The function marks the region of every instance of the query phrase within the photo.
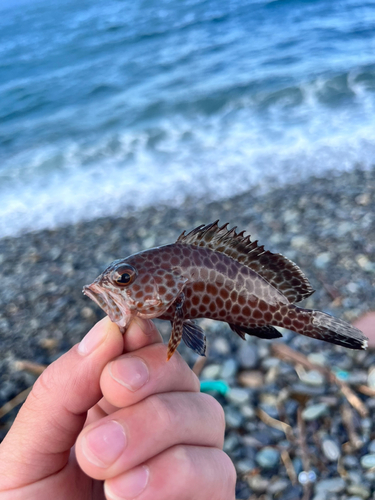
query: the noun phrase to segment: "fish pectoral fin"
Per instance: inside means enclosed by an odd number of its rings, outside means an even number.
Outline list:
[[[168,345],[167,357],[167,361],[171,358],[178,346],[183,336],[183,331],[184,317],[183,306],[185,298],[184,293],[180,293],[174,303],[175,308],[174,317],[172,324],[172,330],[170,339]]]
[[[192,349],[201,356],[206,356],[206,337],[202,328],[190,320],[186,320],[183,324],[183,332],[182,339],[186,345]]]
[[[228,323],[231,329],[236,333],[243,339],[245,340],[245,334],[255,336],[262,339],[273,339],[282,337],[282,335],[277,329],[270,325],[258,326],[243,327]]]

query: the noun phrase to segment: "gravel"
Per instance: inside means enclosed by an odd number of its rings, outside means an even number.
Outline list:
[[[207,203],[203,200],[187,200],[178,210],[163,206],[152,207],[116,218],[102,218],[57,229],[29,233],[17,238],[3,238],[0,244],[0,407],[32,384],[36,377],[30,370],[21,370],[18,361],[25,360],[48,365],[78,341],[104,313],[82,294],[83,285],[89,283],[112,261],[148,247],[173,242],[182,231],[219,219],[246,231],[272,251],[282,253],[297,263],[309,278],[316,292],[304,302],[303,307],[319,309],[351,322],[375,306],[375,168],[364,172],[359,168],[351,172],[283,187],[264,194],[256,190],[219,202]],[[374,386],[375,351],[356,352],[284,331],[284,338],[270,341],[250,337],[245,343],[222,323],[202,320],[201,325],[207,333],[210,351],[201,377],[207,379],[224,379],[230,388],[228,394],[213,393],[224,407],[227,425],[225,448],[238,470],[237,500],[283,500],[305,498],[347,500],[357,498],[375,498],[375,426],[372,418],[361,415],[353,408],[337,385],[326,379],[316,367],[326,366],[356,394],[372,416],[375,407]],[[286,344],[316,365],[312,372],[276,357],[270,348],[279,344]],[[17,407],[0,419],[0,438],[5,435],[16,415]],[[179,350],[192,367],[198,357],[182,345]],[[171,326],[165,322],[156,322],[167,340]]]

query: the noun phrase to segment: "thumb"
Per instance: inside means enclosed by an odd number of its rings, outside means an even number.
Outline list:
[[[105,365],[112,359],[123,352],[123,338],[117,326],[106,317],[92,328],[82,341],[48,367],[38,379],[18,415],[12,427],[0,447],[0,483],[4,489],[14,488],[32,483],[60,471],[68,462],[70,451],[85,422],[87,412],[101,398],[100,377]]]

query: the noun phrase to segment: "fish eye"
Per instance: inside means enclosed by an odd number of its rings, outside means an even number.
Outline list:
[[[112,279],[114,282],[120,286],[126,286],[132,283],[136,277],[137,274],[135,269],[132,266],[128,265],[122,265],[112,272]]]

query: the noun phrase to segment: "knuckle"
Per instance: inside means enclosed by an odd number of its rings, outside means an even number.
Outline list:
[[[34,384],[29,396],[29,401],[26,400],[26,403],[33,402],[37,403],[39,402],[43,402],[54,389],[55,387],[55,376],[52,364],[40,375]]]
[[[163,394],[154,394],[148,398],[148,402],[151,404],[154,416],[158,422],[154,422],[155,428],[168,429],[175,425],[177,417],[176,413],[177,413],[175,406],[171,404],[170,399]]]

